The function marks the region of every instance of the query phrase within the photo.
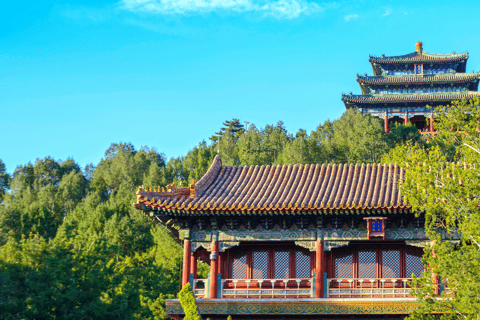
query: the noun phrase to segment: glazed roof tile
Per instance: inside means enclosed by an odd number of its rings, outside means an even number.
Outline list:
[[[396,56],[369,56],[369,61],[381,64],[419,63],[446,62],[453,62],[460,61],[468,59],[469,55],[468,52],[459,54],[451,53],[453,54],[435,54],[426,52],[414,52],[409,54]]]
[[[225,214],[244,213],[253,214],[303,211],[344,212],[342,211],[410,209],[410,207],[400,195],[398,186],[403,177],[403,170],[394,164],[338,164],[251,166],[223,166],[220,157],[216,156],[211,167],[202,179],[196,183],[194,188],[183,188],[166,192],[148,191],[141,189],[137,192],[137,208],[147,210],[151,209],[188,215],[203,214]]]
[[[345,103],[360,103],[369,104],[386,103],[409,102],[443,102],[448,103],[455,100],[470,99],[480,96],[480,93],[475,91],[470,91],[466,92],[452,93],[447,92],[443,93],[428,93],[406,94],[374,94],[364,95],[342,94],[342,100]]]
[[[480,79],[480,72],[472,73],[461,73],[438,75],[404,75],[382,76],[365,76],[357,75],[357,81],[361,83],[369,84],[374,85],[393,85],[416,84],[427,84],[458,83],[462,83],[466,82]]]

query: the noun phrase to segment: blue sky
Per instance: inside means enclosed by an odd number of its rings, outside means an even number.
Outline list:
[[[311,131],[328,118],[337,119],[345,110],[340,98],[342,92],[361,93],[354,75],[372,72],[367,55],[397,55],[415,51],[415,42],[422,41],[426,52],[445,53],[470,51],[467,71],[480,70],[480,34],[478,30],[479,4],[473,1],[349,1],[323,2],[311,0],[134,0],[54,2],[56,1],[5,1],[0,12],[0,158],[6,163],[8,172],[12,173],[16,166],[49,156],[59,159],[73,158],[82,166],[99,161],[112,142],[131,142],[138,148],[145,145],[156,148],[170,157],[182,155],[218,130],[224,120],[238,118],[261,127],[283,120],[290,133],[302,128]]]

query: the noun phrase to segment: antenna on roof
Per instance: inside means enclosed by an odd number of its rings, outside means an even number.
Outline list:
[[[220,141],[220,135],[218,136],[217,149],[217,155],[219,155],[219,151]]]

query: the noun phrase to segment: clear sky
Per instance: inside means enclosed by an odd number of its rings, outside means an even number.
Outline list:
[[[397,55],[413,52],[417,41],[423,41],[425,51],[435,53],[470,52],[467,71],[480,70],[480,33],[478,29],[480,7],[477,1],[350,1],[322,2],[314,0],[111,0],[57,2],[43,1],[3,1],[0,11],[0,158],[6,163],[8,172],[13,173],[15,167],[48,156],[63,160],[72,156],[82,167],[92,161],[96,165],[112,142],[131,142],[138,148],[144,145],[155,147],[169,158],[182,155],[218,130],[225,119],[238,118],[261,127],[282,120],[290,133],[302,128],[310,132],[325,120],[338,118],[344,110],[340,93],[361,93],[354,75],[372,72],[367,55]]]

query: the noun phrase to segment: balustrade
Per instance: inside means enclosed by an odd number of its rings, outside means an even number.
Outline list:
[[[306,298],[312,298],[312,278],[296,278],[294,279],[228,279],[222,280],[222,297],[225,298]]]
[[[296,279],[223,279],[221,282],[221,293],[219,298],[234,299],[246,299],[299,298],[313,298],[312,286],[313,278],[298,278]],[[411,278],[373,278],[369,279],[349,278],[329,278],[326,283],[327,289],[327,293],[326,298],[399,298],[412,297],[410,284]],[[208,279],[195,279],[193,282],[193,290],[196,298],[207,298],[207,292],[205,288],[208,286]],[[436,284],[439,293],[443,291],[449,292],[445,279]]]

